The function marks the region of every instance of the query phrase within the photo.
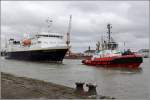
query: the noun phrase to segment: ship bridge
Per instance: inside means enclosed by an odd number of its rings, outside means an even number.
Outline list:
[[[63,37],[61,34],[57,33],[42,33],[35,36],[39,38],[40,37],[47,37],[60,38],[62,39]]]

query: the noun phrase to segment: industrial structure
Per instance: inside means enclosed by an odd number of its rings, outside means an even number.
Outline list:
[[[68,55],[69,56],[71,52],[70,47],[70,37],[71,27],[72,15],[70,15],[69,24],[68,26],[67,37],[66,43],[68,47],[69,48],[67,53]]]

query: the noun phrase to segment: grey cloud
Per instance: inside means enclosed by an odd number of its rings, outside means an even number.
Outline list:
[[[113,25],[112,34],[116,41],[122,44],[122,41],[126,41],[130,46],[128,47],[137,48],[148,48],[148,44],[149,24],[149,8],[148,10],[149,4],[145,1],[137,1],[133,2],[127,1],[116,1],[112,2],[104,1],[70,1],[64,2],[66,1],[19,1],[21,2],[13,1],[14,2],[8,1],[2,1],[2,8],[1,12],[2,18],[1,26],[2,30],[3,38],[6,33],[12,34],[12,33],[21,38],[24,33],[28,33],[35,34],[36,32],[47,31],[46,25],[45,21],[47,17],[52,17],[53,21],[52,32],[58,32],[64,34],[67,32],[69,16],[71,13],[73,17],[72,20],[72,28],[71,33],[72,49],[76,51],[83,50],[87,49],[88,45],[94,48],[96,41],[100,40],[101,34],[107,35],[107,31],[106,26],[109,22]],[[84,46],[80,47],[80,42],[82,42]],[[141,46],[134,44],[136,40],[136,44],[141,44]]]

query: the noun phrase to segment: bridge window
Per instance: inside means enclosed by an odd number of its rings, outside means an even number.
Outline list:
[[[36,35],[37,38],[42,37],[52,37],[59,38],[63,38],[63,36],[57,35]]]

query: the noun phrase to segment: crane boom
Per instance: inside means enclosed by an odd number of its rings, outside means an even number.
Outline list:
[[[67,40],[66,43],[68,47],[70,43],[70,37],[71,27],[72,15],[70,15],[69,24],[67,34]]]

